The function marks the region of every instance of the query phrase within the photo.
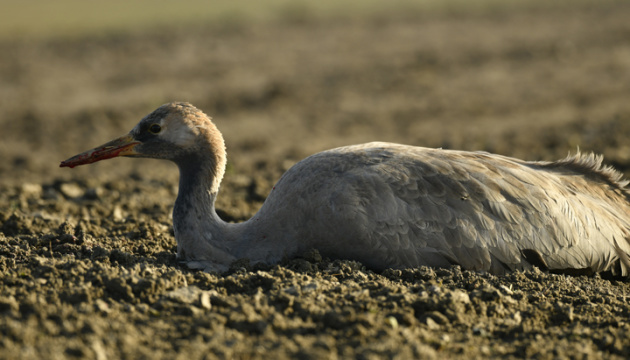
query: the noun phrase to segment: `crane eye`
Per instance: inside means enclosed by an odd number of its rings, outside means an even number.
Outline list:
[[[162,129],[160,125],[158,124],[152,124],[148,129],[149,132],[153,134],[157,134],[161,132]]]

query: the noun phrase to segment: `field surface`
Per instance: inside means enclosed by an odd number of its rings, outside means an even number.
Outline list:
[[[143,7],[85,8],[85,2],[61,0],[56,8],[43,1],[6,1],[0,7],[0,255],[0,359],[231,358],[379,359],[446,358],[624,359],[630,357],[630,281],[604,277],[574,277],[534,271],[497,276],[452,269],[421,268],[374,273],[355,262],[323,258],[314,252],[275,266],[253,266],[239,261],[224,275],[187,270],[176,261],[170,211],[177,192],[178,171],[174,165],[153,160],[116,159],[74,169],[58,169],[59,161],[128,132],[143,116],[165,102],[187,100],[211,115],[227,141],[229,166],[217,203],[222,218],[241,222],[254,214],[282,173],[306,155],[337,146],[379,140],[423,146],[488,151],[533,160],[555,160],[577,150],[605,154],[605,162],[630,175],[630,4],[626,1],[522,1],[401,1],[389,8],[376,1],[323,2],[245,1],[242,8],[221,7],[209,12],[206,2],[187,0],[179,10],[168,2],[138,1]]]

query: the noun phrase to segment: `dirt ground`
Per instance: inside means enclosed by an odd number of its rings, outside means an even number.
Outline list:
[[[368,19],[320,19],[303,16],[272,23],[197,26],[63,40],[7,40],[0,43],[0,273],[0,359],[116,358],[292,358],[333,359],[488,358],[589,359],[630,357],[630,281],[603,277],[572,277],[535,271],[496,276],[452,269],[421,268],[373,273],[356,262],[325,259],[315,253],[268,268],[236,262],[226,275],[190,271],[176,262],[170,211],[176,195],[177,171],[173,165],[151,160],[116,159],[70,170],[57,168],[59,161],[127,132],[144,115],[167,101],[188,101],[212,115],[228,142],[229,168],[216,205],[223,219],[244,221],[258,209],[272,185],[291,164],[314,152],[341,145],[379,140],[426,146],[489,151],[534,160],[553,160],[580,149],[604,154],[606,162],[630,174],[630,3],[595,3],[571,7],[473,13],[376,15]]]

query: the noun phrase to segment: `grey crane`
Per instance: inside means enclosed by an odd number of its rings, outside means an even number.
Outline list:
[[[222,135],[208,116],[188,103],[167,103],[146,116],[126,135],[62,162],[60,167],[73,167],[119,156],[155,158],[173,161],[180,168],[179,192],[173,209],[173,224],[178,258],[190,267],[213,271],[225,271],[234,260],[242,259],[270,264],[315,248],[326,257],[357,260],[374,270],[423,266],[444,267],[459,265],[465,269],[501,274],[534,266],[549,270],[583,273],[611,272],[616,275],[630,276],[630,192],[620,173],[603,165],[601,156],[577,154],[555,162],[530,162],[490,153],[434,149],[379,142],[342,147],[318,153],[298,162],[281,177],[258,212],[248,221],[233,224],[224,222],[215,212],[215,202],[226,167],[226,150]]]

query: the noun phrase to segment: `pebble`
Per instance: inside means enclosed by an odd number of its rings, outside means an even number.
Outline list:
[[[398,322],[396,318],[392,316],[387,317],[387,319],[388,324],[394,329],[397,329],[399,326]]]
[[[194,286],[187,287],[181,287],[169,292],[165,294],[168,298],[184,304],[191,304],[195,302],[199,297],[201,291],[198,287]]]
[[[455,302],[459,302],[465,304],[469,304],[470,302],[470,298],[468,294],[462,290],[456,289],[449,293],[454,303]]]
[[[510,288],[502,284],[502,285],[499,286],[499,290],[505,294],[508,295],[513,295],[514,293]]]
[[[165,297],[182,304],[195,305],[207,310],[210,310],[212,306],[211,301],[210,292],[202,290],[196,286],[184,286],[171,291],[165,294]]]
[[[85,190],[78,185],[74,183],[64,183],[60,185],[59,191],[67,198],[78,198],[82,197],[85,193]]]
[[[210,310],[212,306],[211,304],[211,300],[210,293],[206,291],[207,292],[202,292],[199,298],[199,303],[200,307],[206,310]]]
[[[38,184],[28,183],[24,183],[21,187],[21,192],[24,196],[29,197],[34,197],[32,198],[40,197],[43,191],[43,190],[42,186]]]
[[[105,313],[109,313],[111,310],[109,305],[105,301],[100,299],[96,299],[94,304],[95,306],[100,312]]]

